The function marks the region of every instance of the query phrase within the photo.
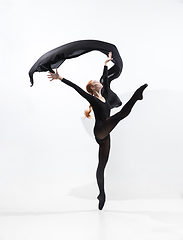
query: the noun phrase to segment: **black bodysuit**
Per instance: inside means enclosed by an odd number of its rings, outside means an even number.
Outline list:
[[[110,111],[112,107],[110,106],[115,106],[116,101],[119,101],[119,98],[113,94],[112,100],[113,104],[111,105],[109,100],[110,96],[110,87],[109,87],[107,66],[104,66],[103,77],[102,75],[101,82],[103,86],[101,93],[104,98],[105,98],[106,102],[103,102],[94,96],[93,96],[82,89],[75,84],[63,78],[62,81],[66,84],[72,87],[83,97],[90,103],[93,108],[95,119],[94,133],[96,140],[99,145],[99,161],[96,173],[97,181],[99,189],[99,196],[97,197],[99,200],[99,207],[100,211],[104,206],[106,197],[104,187],[104,171],[109,157],[110,147],[110,133],[119,122],[123,119],[128,116],[137,100],[141,100],[143,91],[147,86],[146,84],[142,86],[135,92],[131,98],[123,107],[120,111],[112,116],[110,116]]]
[[[96,139],[98,143],[102,140],[106,138],[108,135],[108,134],[103,138],[102,139],[98,136],[98,132],[99,132],[103,124],[110,115],[111,106],[110,105],[108,101],[108,95],[110,90],[108,80],[108,70],[107,66],[104,66],[103,74],[101,79],[102,79],[103,84],[102,95],[105,99],[105,102],[104,102],[88,93],[75,84],[63,78],[62,81],[63,82],[68,85],[72,87],[83,97],[90,103],[93,109],[95,117],[95,121],[94,134]]]

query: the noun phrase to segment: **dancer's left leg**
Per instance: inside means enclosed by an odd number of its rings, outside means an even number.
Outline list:
[[[96,173],[97,181],[99,189],[99,196],[97,197],[99,201],[99,207],[98,205],[99,210],[103,210],[102,209],[105,203],[106,195],[105,197],[104,182],[104,173],[105,167],[107,163],[109,155],[110,147],[110,137],[109,135],[106,139],[98,142],[99,144],[99,161],[97,171]]]
[[[142,95],[144,90],[147,86],[147,84],[144,84],[144,85],[137,89],[131,98],[123,107],[119,112],[112,116],[108,118],[103,122],[102,127],[96,129],[95,132],[95,136],[97,139],[101,139],[101,140],[105,138],[115,127],[121,120],[127,117],[130,113],[133,107],[138,100],[142,100],[143,99],[143,95]]]

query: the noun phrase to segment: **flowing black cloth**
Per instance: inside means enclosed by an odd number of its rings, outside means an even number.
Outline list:
[[[108,71],[108,75],[109,87],[111,82],[111,81],[117,78],[121,74],[123,66],[123,63],[119,53],[118,50],[115,45],[105,42],[97,40],[81,40],[79,41],[71,42],[54,49],[42,55],[32,67],[29,72],[30,81],[32,87],[34,83],[33,78],[33,74],[36,72],[44,72],[49,71],[53,73],[55,72],[52,70],[57,68],[67,59],[78,57],[86,53],[90,52],[94,50],[99,51],[107,55],[111,50],[113,59],[112,61],[114,64]],[[109,94],[109,103],[111,108],[117,107],[121,105],[122,104],[120,100],[116,94],[110,89]],[[102,84],[103,82],[102,76],[100,80]]]

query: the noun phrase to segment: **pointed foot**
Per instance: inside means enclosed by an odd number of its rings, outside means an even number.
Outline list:
[[[135,95],[136,96],[138,100],[142,100],[143,98],[143,92],[148,85],[149,84],[145,84],[143,85],[139,88],[136,90]]]
[[[105,202],[105,194],[101,194],[96,198],[99,200],[98,209],[101,210],[103,209]]]

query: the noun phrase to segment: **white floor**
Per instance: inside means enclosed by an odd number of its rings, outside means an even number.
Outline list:
[[[58,208],[58,203],[57,201],[53,207],[46,210],[46,206],[42,205],[43,207],[34,211],[1,211],[0,216],[0,240],[61,240],[59,239],[69,240],[77,239],[82,240],[129,240],[133,239],[148,240],[183,240],[183,203],[182,199],[164,199],[142,200],[107,201],[105,208],[101,211],[97,210],[97,201],[91,200],[84,200],[69,196],[61,200]]]

